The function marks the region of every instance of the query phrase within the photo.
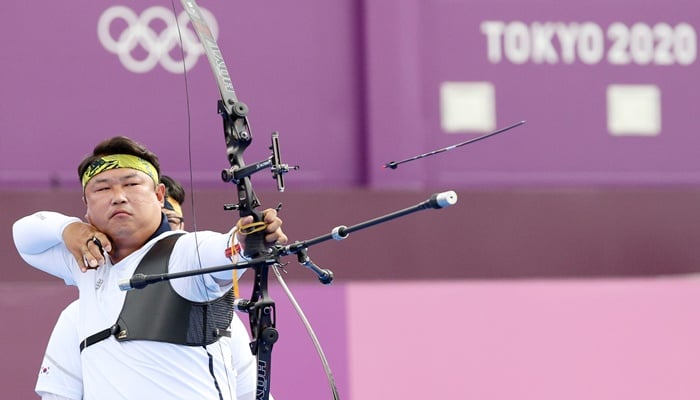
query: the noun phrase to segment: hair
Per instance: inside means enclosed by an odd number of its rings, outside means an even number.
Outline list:
[[[104,156],[118,154],[126,154],[135,156],[145,160],[152,164],[160,177],[160,166],[157,156],[143,145],[125,136],[116,136],[105,140],[96,145],[91,155],[82,160],[78,167],[78,177],[80,181],[88,167],[96,160]]]
[[[166,196],[170,197],[181,205],[185,204],[184,203],[185,197],[185,191],[182,185],[176,181],[172,178],[166,175],[162,175],[160,178],[161,183],[165,184],[166,192]]]

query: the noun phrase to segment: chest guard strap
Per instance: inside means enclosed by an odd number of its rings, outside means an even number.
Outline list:
[[[230,290],[217,299],[207,302],[192,302],[180,296],[172,287],[167,280],[147,286],[142,289],[127,292],[124,304],[117,321],[113,326],[90,336],[81,342],[80,350],[114,335],[118,341],[137,340],[150,340],[190,346],[203,346],[216,342],[220,337],[231,335],[227,330],[233,317],[233,294]],[[182,234],[168,236],[156,243],[143,258],[134,272],[148,275],[166,273],[168,269],[169,258],[175,243]]]

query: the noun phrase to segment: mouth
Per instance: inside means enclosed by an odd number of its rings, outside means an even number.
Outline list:
[[[110,219],[116,217],[126,216],[130,216],[131,214],[126,211],[122,210],[117,210],[113,212],[112,212],[110,216]]]

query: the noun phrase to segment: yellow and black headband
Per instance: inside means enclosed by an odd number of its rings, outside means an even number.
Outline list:
[[[157,184],[159,181],[158,173],[155,167],[149,162],[139,157],[127,154],[114,154],[100,157],[91,163],[83,174],[81,181],[84,190],[89,181],[98,174],[108,170],[119,168],[131,168],[146,173]]]

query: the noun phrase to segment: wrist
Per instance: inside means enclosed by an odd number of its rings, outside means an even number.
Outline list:
[[[251,259],[249,257],[245,256],[243,247],[239,240],[237,234],[238,230],[236,226],[231,232],[229,238],[229,246],[226,248],[225,253],[226,257],[233,263],[244,261],[248,261]]]

